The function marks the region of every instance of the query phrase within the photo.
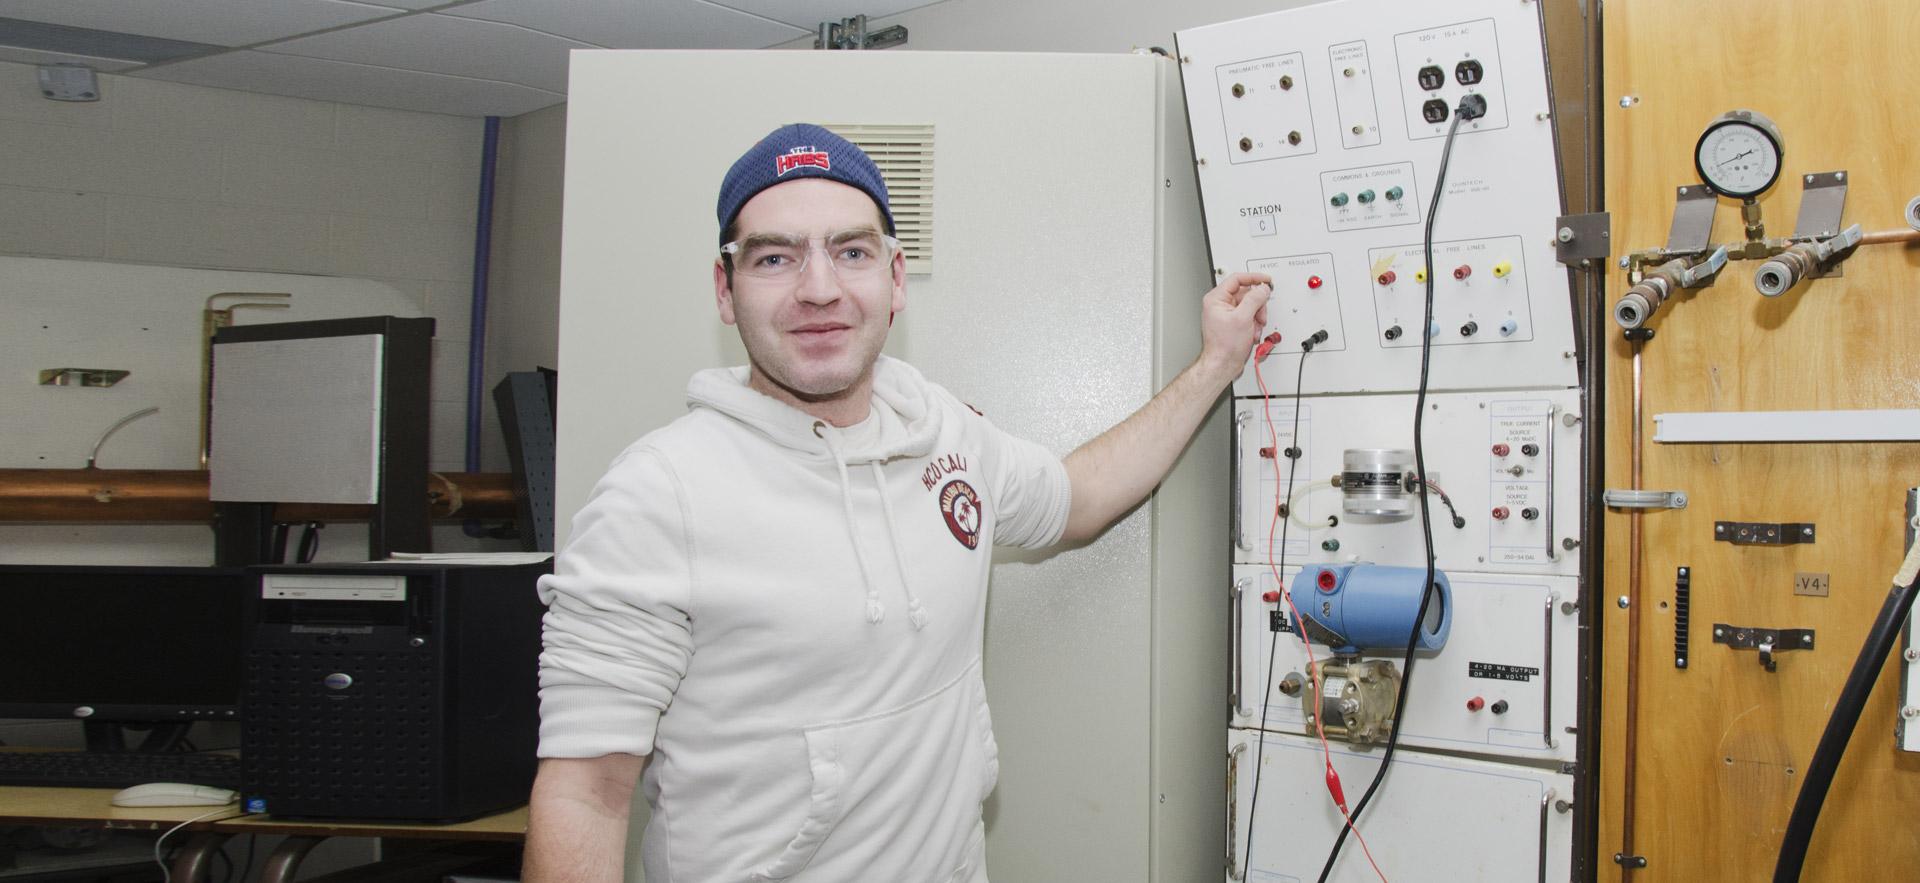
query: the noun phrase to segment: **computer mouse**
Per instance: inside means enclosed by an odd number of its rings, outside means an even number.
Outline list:
[[[110,800],[114,806],[133,807],[189,806],[217,806],[238,802],[238,792],[217,787],[178,783],[147,783],[126,788],[117,792]]]

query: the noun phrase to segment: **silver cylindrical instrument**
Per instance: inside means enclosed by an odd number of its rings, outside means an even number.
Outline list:
[[[1385,517],[1405,517],[1411,515],[1414,502],[1406,486],[1406,476],[1413,471],[1414,463],[1413,451],[1404,449],[1349,449],[1344,452],[1340,486],[1344,496],[1343,509],[1349,515]]]

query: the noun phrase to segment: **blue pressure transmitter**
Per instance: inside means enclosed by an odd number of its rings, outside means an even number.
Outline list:
[[[1419,615],[1427,569],[1369,564],[1307,565],[1296,574],[1291,585],[1292,600],[1302,620],[1302,632],[1309,640],[1329,646],[1336,654],[1350,656],[1369,650],[1404,650]],[[1450,579],[1438,569],[1434,573],[1435,598],[1430,602],[1415,645],[1419,650],[1436,651],[1444,647],[1450,630],[1452,609]]]

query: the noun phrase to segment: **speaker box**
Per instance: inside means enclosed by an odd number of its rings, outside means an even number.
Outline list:
[[[477,566],[393,563],[261,567],[250,609],[242,710],[242,790],[245,809],[286,817],[414,821],[456,821],[520,805],[528,799],[536,762],[538,661],[542,608],[534,588],[539,575],[550,572],[551,560],[534,564]]]

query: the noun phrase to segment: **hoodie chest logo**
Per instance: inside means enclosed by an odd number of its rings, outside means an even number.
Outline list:
[[[967,549],[972,550],[978,547],[980,529],[985,515],[982,502],[975,490],[963,480],[955,479],[943,486],[939,495],[939,504],[947,526],[957,541]]]
[[[967,460],[961,453],[951,453],[933,458],[923,472],[922,481],[926,490],[933,491],[938,485],[941,477],[967,471]]]

